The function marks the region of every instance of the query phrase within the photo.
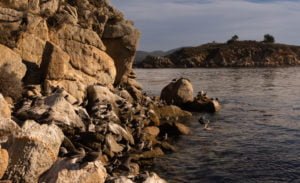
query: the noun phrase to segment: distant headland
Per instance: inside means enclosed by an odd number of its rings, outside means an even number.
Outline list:
[[[235,35],[225,43],[217,43],[213,42],[194,47],[185,47],[176,49],[166,52],[159,52],[159,51],[147,53],[148,52],[137,52],[137,56],[135,66],[139,68],[195,68],[200,67],[204,68],[217,67],[268,67],[291,66],[295,66],[300,65],[300,46],[288,45],[279,43],[275,43],[275,39],[272,35],[266,34],[263,41],[248,40],[240,41],[237,35]]]

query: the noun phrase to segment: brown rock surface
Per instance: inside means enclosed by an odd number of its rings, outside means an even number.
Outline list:
[[[14,121],[9,118],[4,118],[0,117],[0,142],[2,138],[7,138],[8,135],[9,137],[9,135],[17,133],[20,129],[20,128]]]
[[[131,67],[139,36],[139,33],[131,21],[125,20],[123,15],[106,1],[100,1],[98,2],[89,0],[82,2],[68,2],[56,0],[41,2],[37,0],[27,1],[0,2],[0,43],[11,48],[20,54],[29,71],[25,80],[25,84],[40,84],[44,81],[44,88],[48,89],[52,87],[60,86],[65,88],[69,93],[76,97],[79,101],[83,101],[86,94],[85,90],[89,85],[98,84],[109,85],[115,83],[120,83],[121,79],[132,71]],[[70,56],[70,60],[63,70],[56,69],[50,78],[42,81],[41,77],[44,73],[43,67],[41,72],[40,65],[43,59],[43,55],[50,56],[49,50],[45,46],[47,41],[53,42],[56,46],[57,50],[61,49]],[[60,51],[55,57],[64,60],[67,56]],[[105,49],[107,44],[110,49]],[[48,69],[52,70],[53,66]]]
[[[41,70],[44,76],[42,77],[44,78],[52,80],[59,80],[64,78],[66,73],[67,73],[67,67],[69,63],[70,58],[68,54],[64,52],[61,48],[55,45],[50,42],[47,42],[45,46],[45,49],[43,55],[43,60],[41,66]]]
[[[20,56],[9,48],[5,46],[0,44],[0,84],[1,82],[0,88],[0,92],[6,97],[10,97],[14,99],[16,99],[21,96],[22,88],[22,79],[24,76],[26,71],[26,67],[22,62],[22,60]]]
[[[106,179],[107,175],[106,171],[103,165],[100,160],[99,160],[92,162],[87,163],[83,166],[77,163],[72,163],[69,159],[65,158],[67,159],[61,159],[56,162],[55,163],[45,174],[43,174],[39,180],[39,182],[55,183],[59,182],[68,183],[72,183],[76,180],[76,183],[104,183]]]
[[[5,179],[11,180],[14,182],[37,182],[40,175],[52,166],[52,165],[56,160],[58,154],[59,148],[63,140],[64,136],[61,130],[57,126],[53,125],[40,125],[32,121],[26,121],[21,130],[21,132],[11,137],[7,143],[9,144],[8,149],[10,159],[8,168],[4,176]]]
[[[0,94],[0,117],[3,118],[11,118],[11,111],[9,105],[6,101],[1,93]]]
[[[160,132],[159,128],[155,126],[151,126],[144,128],[144,132],[151,135],[155,137],[158,136],[158,135]]]
[[[0,179],[2,178],[7,168],[9,161],[9,156],[7,150],[3,149],[2,150],[0,145]]]
[[[174,125],[178,130],[181,134],[186,135],[190,134],[190,130],[189,127],[188,127],[185,125],[181,123],[177,122],[175,122]]]
[[[127,76],[131,71],[134,57],[140,35],[139,31],[133,26],[132,22],[122,20],[124,21],[119,21],[115,22],[113,21],[105,26],[105,30],[103,36],[103,41],[107,49],[107,53],[114,59],[117,71],[117,75],[116,77],[115,84],[119,84],[120,82],[124,82],[124,78],[126,80]]]
[[[157,115],[158,115],[160,119],[171,119],[187,117],[191,117],[192,115],[191,113],[183,110],[176,106],[172,105],[168,106],[164,106],[158,107],[159,106],[154,106],[154,110]]]
[[[17,46],[16,51],[18,53],[21,55],[22,59],[35,64],[39,66],[41,63],[44,50],[46,42],[38,37],[34,34],[31,34],[26,32],[22,34],[19,39],[16,46]]]
[[[7,72],[15,74],[17,78],[21,80],[24,76],[26,71],[26,67],[25,66],[22,62],[20,55],[19,55],[9,48],[5,46],[0,44],[0,51],[1,55],[0,60],[0,67],[5,67],[7,71]]]

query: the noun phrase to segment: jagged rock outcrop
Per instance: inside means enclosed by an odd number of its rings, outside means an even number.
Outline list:
[[[125,84],[130,85],[127,81],[128,76],[132,71],[133,58],[135,53],[139,37],[139,32],[134,26],[132,22],[124,19],[122,13],[115,9],[105,0],[96,1],[90,0],[84,1],[61,1],[57,0],[47,1],[18,1],[0,2],[0,30],[1,58],[3,54],[8,55],[20,55],[21,57],[14,56],[18,61],[21,58],[26,65],[28,71],[23,81],[27,84],[43,84],[43,88],[47,91],[50,88],[58,86],[64,88],[81,102],[86,95],[85,89],[90,85],[96,84],[111,85]],[[19,80],[24,77],[23,72],[17,72]],[[15,67],[21,67],[22,63],[14,63]],[[0,66],[6,61],[0,58]],[[14,50],[8,50],[10,48]]]
[[[293,66],[300,65],[300,47],[298,46],[260,42],[254,41],[236,41],[226,44],[210,43],[195,47],[190,47],[182,48],[162,58],[170,61],[170,63],[165,65],[163,64],[158,64],[158,62],[150,62],[146,59],[138,65],[138,67],[157,68],[171,67],[182,68],[207,67],[268,67],[289,66]]]

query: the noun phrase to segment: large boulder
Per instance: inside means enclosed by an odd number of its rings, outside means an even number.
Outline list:
[[[8,141],[9,162],[10,162],[6,172],[3,179],[11,180],[14,182],[37,182],[40,175],[51,167],[54,162],[56,161],[60,146],[64,138],[62,131],[55,125],[40,125],[33,121],[26,121],[23,126],[20,133],[10,137]]]
[[[0,92],[5,96],[12,97],[10,98],[16,99],[21,96],[22,86],[22,79],[25,75],[26,71],[26,67],[22,62],[22,60],[20,56],[9,48],[5,46],[0,44]]]
[[[193,87],[189,79],[181,78],[177,80],[174,80],[165,87],[163,89],[160,96],[160,99],[168,104],[176,105],[178,106],[182,106],[186,103],[188,102],[192,102],[194,100],[193,91]]]
[[[60,159],[46,172],[40,177],[39,182],[56,183],[75,183],[73,182],[80,183],[104,183],[106,179],[107,175],[106,170],[100,160],[99,160],[92,162],[87,163],[84,166],[78,163],[74,163],[68,159]]]
[[[140,35],[139,31],[134,27],[132,22],[123,20],[121,21],[107,21],[109,22],[105,27],[104,33],[102,38],[105,45],[107,49],[107,53],[113,58],[117,70],[117,74],[115,84],[118,84],[122,82],[126,82],[127,77],[132,70],[132,66]]]

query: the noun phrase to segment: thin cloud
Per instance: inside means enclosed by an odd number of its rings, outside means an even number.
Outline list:
[[[155,50],[159,49],[168,50],[176,47],[197,45],[213,41],[223,42],[230,38],[233,34],[238,34],[241,39],[253,39],[260,40],[266,32],[274,35],[277,41],[292,44],[299,44],[298,33],[300,29],[299,19],[300,15],[300,2],[291,0],[289,1],[266,0],[262,1],[254,0],[229,0],[225,1],[215,0],[206,0],[202,1],[190,0],[164,0],[163,2],[158,0],[112,0],[113,4],[124,12],[127,17],[133,20],[142,33],[142,37],[140,45],[140,49],[145,50]]]

